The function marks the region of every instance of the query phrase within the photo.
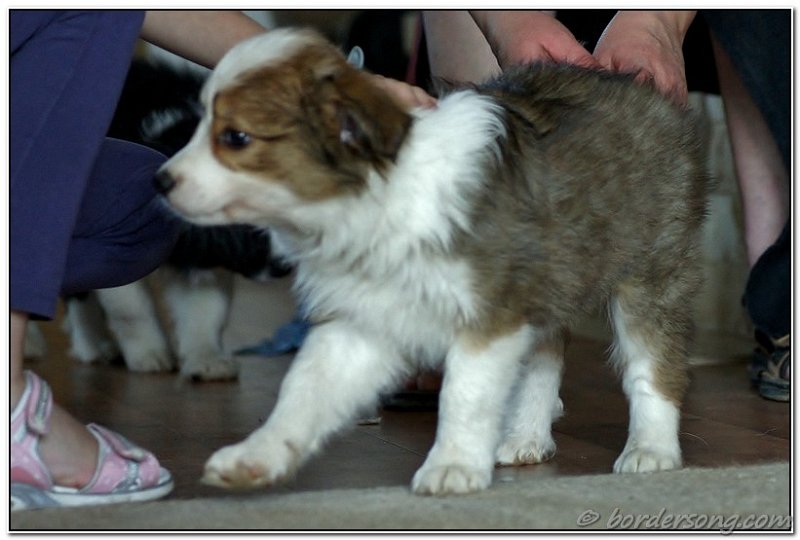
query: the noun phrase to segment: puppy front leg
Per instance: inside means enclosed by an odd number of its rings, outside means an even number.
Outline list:
[[[203,481],[208,484],[229,488],[249,488],[273,484],[289,476],[311,455],[318,450],[326,438],[344,426],[350,425],[359,413],[376,403],[380,393],[398,381],[409,369],[397,352],[378,339],[366,335],[344,322],[333,321],[313,328],[283,381],[275,408],[266,423],[242,442],[219,450],[206,463]]]
[[[439,421],[435,442],[425,462],[415,475],[412,484],[413,491],[419,494],[443,495],[467,493],[484,489],[489,486],[495,461],[495,455],[500,439],[504,411],[513,385],[521,366],[521,360],[531,352],[535,332],[530,326],[523,326],[513,332],[480,345],[466,335],[459,339],[449,352],[445,362],[445,375],[440,396]]]

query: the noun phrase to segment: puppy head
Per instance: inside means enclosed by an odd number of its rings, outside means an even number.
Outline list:
[[[360,193],[371,170],[381,171],[390,166],[397,156],[411,123],[411,115],[374,83],[371,76],[349,65],[341,53],[316,33],[303,30],[275,30],[245,41],[230,51],[216,68],[200,95],[205,109],[203,119],[189,144],[162,168],[162,174],[170,177],[168,200],[179,213],[196,222],[214,224],[239,222],[266,225],[291,221],[291,209],[304,204]]]

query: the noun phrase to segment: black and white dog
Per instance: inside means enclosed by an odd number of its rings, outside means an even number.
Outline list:
[[[66,299],[67,326],[71,339],[71,355],[84,362],[106,361],[122,356],[130,370],[138,371],[165,371],[175,368],[175,356],[182,376],[206,380],[232,378],[238,374],[237,363],[222,349],[221,335],[227,321],[234,272],[258,281],[289,274],[290,267],[271,255],[269,236],[264,230],[246,225],[202,227],[186,223],[170,259],[159,271],[159,285],[173,325],[172,342],[167,338],[159,319],[150,285],[143,280],[121,287],[96,291]],[[163,63],[135,61],[132,65],[108,136],[144,144],[171,157],[188,142],[200,119],[198,96],[204,77],[187,70],[177,70]]]

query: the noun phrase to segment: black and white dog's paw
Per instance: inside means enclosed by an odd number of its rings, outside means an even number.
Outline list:
[[[181,362],[180,375],[185,378],[200,381],[226,380],[237,379],[239,372],[239,362],[234,358],[229,356],[213,354],[196,355]]]

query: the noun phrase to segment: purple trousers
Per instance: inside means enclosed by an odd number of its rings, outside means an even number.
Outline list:
[[[114,113],[143,20],[142,11],[68,11],[14,10],[10,11],[10,291],[10,309],[25,312],[36,318],[52,318],[60,295],[122,285],[145,276],[165,260],[178,235],[177,219],[169,214],[153,187],[152,177],[165,158],[153,150],[131,143],[105,137]]]

